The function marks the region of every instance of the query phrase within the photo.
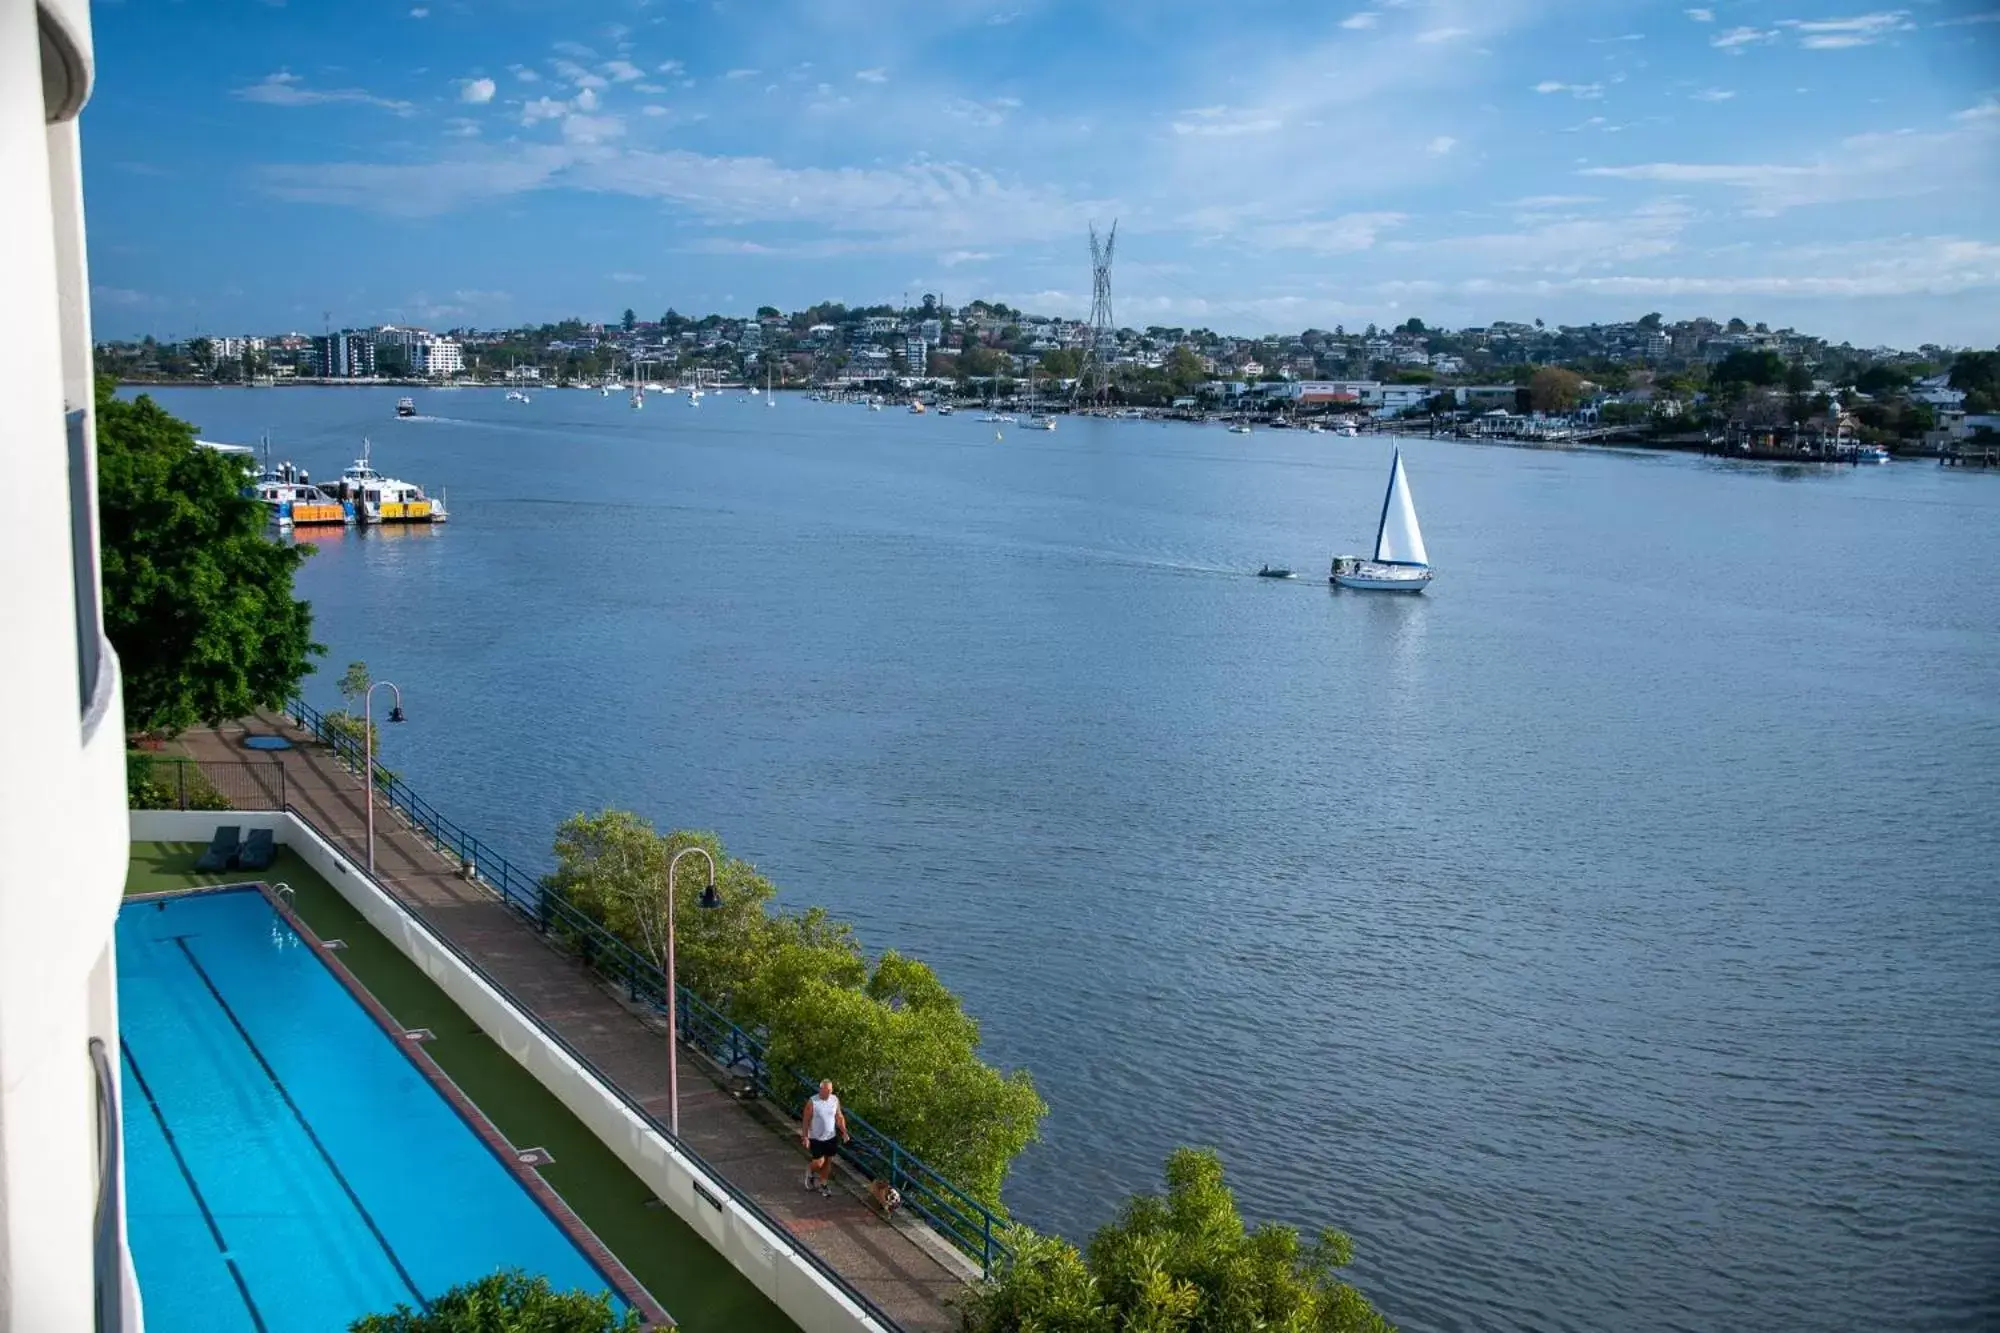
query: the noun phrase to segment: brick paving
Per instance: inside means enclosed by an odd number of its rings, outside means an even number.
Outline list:
[[[850,1187],[826,1200],[803,1189],[804,1157],[789,1123],[767,1105],[739,1101],[714,1077],[703,1059],[682,1047],[681,1137],[715,1169],[910,1333],[946,1333],[958,1324],[947,1302],[963,1290],[971,1270],[942,1240],[907,1218],[888,1224]],[[487,890],[466,880],[383,804],[376,809],[376,876],[404,905],[469,955],[522,1003],[663,1122],[668,1118],[664,1025],[652,1025],[627,1008],[578,962],[557,953]],[[195,760],[235,762],[256,756],[240,743],[248,731],[284,733],[298,748],[283,753],[286,797],[294,808],[359,864],[365,864],[365,816],[359,779],[284,716],[261,716],[213,730],[185,733],[180,747]]]

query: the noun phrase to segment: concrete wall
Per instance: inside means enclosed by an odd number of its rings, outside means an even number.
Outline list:
[[[330,845],[288,813],[136,811],[130,815],[133,841],[205,842],[219,823],[275,830],[279,844],[295,850],[488,1034],[602,1140],[623,1163],[806,1333],[862,1333],[883,1328],[809,1266],[788,1237],[765,1226],[731,1199],[724,1188],[691,1162],[576,1061],[542,1036],[535,1023],[462,963],[419,922]],[[654,1293],[671,1313],[670,1293]]]

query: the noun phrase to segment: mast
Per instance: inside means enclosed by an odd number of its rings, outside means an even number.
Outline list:
[[[1394,494],[1397,476],[1400,469],[1400,449],[1395,452],[1379,519],[1374,558],[1378,562],[1382,561],[1382,542],[1391,503]]]

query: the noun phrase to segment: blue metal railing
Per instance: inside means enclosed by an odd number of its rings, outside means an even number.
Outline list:
[[[377,792],[439,853],[456,858],[468,878],[481,883],[545,937],[559,942],[602,976],[620,986],[631,1001],[665,1011],[665,975],[659,967],[534,876],[517,869],[500,853],[444,816],[377,760],[373,777]],[[904,1206],[921,1217],[990,1275],[996,1263],[1012,1256],[999,1237],[1008,1223],[993,1211],[852,1110],[846,1115],[852,1140],[843,1150],[851,1165],[869,1179],[883,1179],[901,1195]],[[772,1067],[764,1040],[739,1026],[683,984],[676,984],[676,1024],[680,1039],[746,1081],[757,1094],[778,1106],[790,1119],[817,1088],[817,1082],[796,1069]],[[289,706],[290,715],[358,775],[365,759],[357,723],[337,722],[296,698]]]

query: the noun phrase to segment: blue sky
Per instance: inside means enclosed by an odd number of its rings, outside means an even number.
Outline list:
[[[1251,332],[1422,319],[1437,324],[1735,314],[1863,343],[2000,344],[2000,0],[1906,0],[1900,9],[1824,0],[1717,0],[1705,6],[1613,0],[1345,0],[1341,3],[975,0],[660,0],[347,3],[103,0],[93,7],[99,83],[83,120],[95,319],[100,336],[258,331],[394,321],[442,327],[658,313],[887,302],[931,290],[1081,316],[1090,302],[1086,223],[1120,219],[1114,291],[1119,321]]]

